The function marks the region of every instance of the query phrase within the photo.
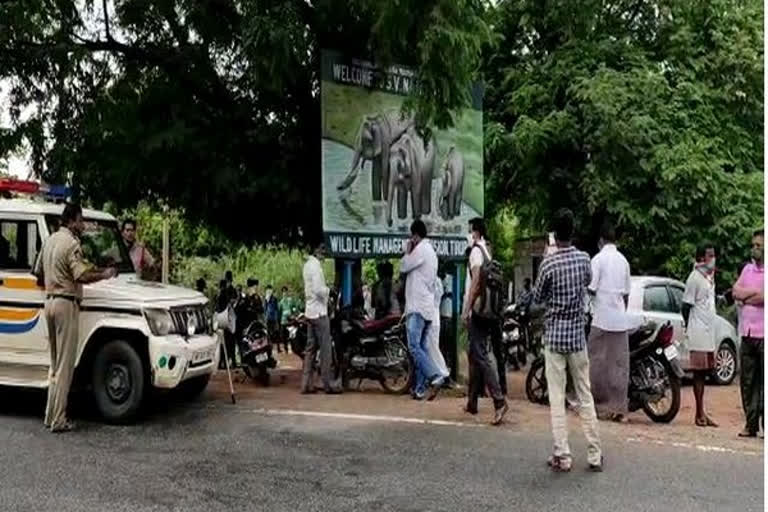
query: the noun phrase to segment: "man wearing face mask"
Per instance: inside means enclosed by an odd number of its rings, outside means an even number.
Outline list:
[[[739,437],[755,437],[759,430],[759,423],[763,416],[763,370],[764,350],[763,346],[764,336],[764,234],[762,229],[754,232],[752,239],[751,263],[746,265],[733,288],[733,298],[743,304],[740,317],[739,328],[742,339],[741,352],[740,378],[742,402],[746,418],[745,429],[739,433]]]
[[[491,256],[485,241],[485,223],[481,217],[470,220],[468,238],[469,256],[465,295],[462,318],[468,328],[469,346],[470,381],[467,404],[464,411],[475,416],[478,412],[478,398],[485,385],[493,401],[495,412],[491,424],[500,426],[508,410],[508,406],[500,387],[497,370],[492,368],[488,355],[488,341],[494,330],[496,319],[483,316],[483,303],[486,299],[485,278],[483,271],[484,262],[491,260]]]
[[[683,298],[682,313],[686,330],[687,340],[690,351],[690,365],[694,375],[693,387],[696,404],[696,413],[695,424],[700,427],[718,427],[717,423],[706,414],[704,404],[705,379],[712,371],[714,367],[715,337],[714,331],[716,315],[715,296],[715,284],[714,280],[716,265],[716,252],[712,244],[705,243],[696,248],[696,262],[693,270],[687,280]]]
[[[437,279],[438,260],[432,244],[427,239],[427,230],[423,221],[417,220],[411,224],[411,237],[407,244],[406,253],[401,260],[400,273],[405,276],[405,310],[408,345],[415,367],[415,377],[412,392],[413,399],[420,400],[426,397],[430,401],[436,397],[443,383],[444,378],[430,356],[428,350],[431,329],[433,329],[437,310],[435,306],[435,283]],[[428,385],[430,394],[425,393]]]

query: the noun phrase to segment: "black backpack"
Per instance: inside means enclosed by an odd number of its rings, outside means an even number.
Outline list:
[[[480,249],[483,256],[483,263],[480,270],[483,291],[478,301],[476,301],[473,312],[480,317],[491,319],[501,319],[506,302],[506,288],[501,264],[497,261],[492,259],[484,248],[476,244],[474,245]]]

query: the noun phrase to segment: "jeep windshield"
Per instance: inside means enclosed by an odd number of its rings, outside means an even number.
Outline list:
[[[135,271],[116,221],[97,220],[84,218],[85,228],[80,240],[85,260],[98,267],[115,266],[120,273],[134,273]],[[60,224],[60,215],[47,215],[46,220],[50,234],[56,232]]]

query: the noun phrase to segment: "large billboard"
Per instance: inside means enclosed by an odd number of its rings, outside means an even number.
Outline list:
[[[482,95],[480,87],[473,88],[471,106],[457,113],[452,127],[444,130],[418,130],[413,120],[401,115],[401,105],[416,83],[414,72],[396,65],[382,71],[366,61],[345,57],[336,52],[324,51],[321,58],[322,163],[323,225],[328,250],[336,257],[384,257],[402,254],[412,221],[418,217],[424,221],[439,257],[452,258],[464,256],[468,220],[484,214]]]

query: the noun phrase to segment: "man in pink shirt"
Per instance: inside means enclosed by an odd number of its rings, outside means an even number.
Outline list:
[[[751,254],[753,262],[746,265],[733,288],[733,298],[743,303],[739,325],[740,334],[742,338],[741,351],[741,388],[742,402],[746,417],[746,425],[739,437],[756,437],[759,430],[759,423],[763,416],[763,366],[764,352],[763,347],[764,333],[763,306],[764,252],[764,234],[762,229],[753,233]]]

